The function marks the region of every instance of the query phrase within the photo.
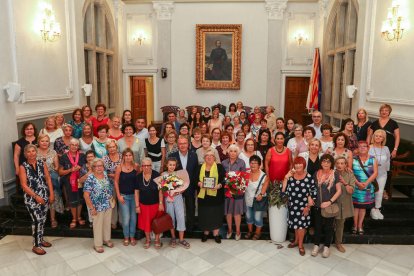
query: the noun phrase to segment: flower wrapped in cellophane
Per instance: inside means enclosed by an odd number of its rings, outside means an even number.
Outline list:
[[[231,171],[226,173],[224,189],[225,189],[225,196],[229,198],[239,198],[243,196],[247,188],[249,180],[249,174],[248,172],[238,171]]]

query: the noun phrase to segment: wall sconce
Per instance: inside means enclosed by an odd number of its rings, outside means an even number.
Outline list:
[[[359,89],[354,85],[347,85],[346,88],[346,94],[348,98],[352,99],[357,91]]]
[[[147,38],[144,32],[142,31],[138,31],[136,35],[133,39],[134,40],[138,41],[139,45],[141,46],[146,39]]]
[[[41,19],[41,24],[40,28],[41,36],[44,42],[54,42],[58,40],[60,38],[61,34],[60,24],[56,22],[55,16],[53,11],[51,7],[45,7],[42,12]]]
[[[308,40],[308,36],[304,33],[304,30],[303,32],[302,30],[297,32],[294,38],[297,42],[299,46],[303,43],[303,42]]]
[[[16,102],[20,101],[24,93],[21,89],[21,84],[12,82],[8,82],[8,84],[3,87],[4,90],[7,94],[7,101],[10,102]]]
[[[387,41],[399,40],[402,39],[405,25],[404,19],[401,14],[400,11],[400,5],[398,1],[393,1],[392,3],[392,7],[388,9],[388,12],[387,19],[383,21],[381,32],[382,33],[382,37]]]
[[[161,77],[163,78],[167,78],[167,68],[163,67],[161,69]]]
[[[82,86],[81,87],[84,91],[85,92],[85,96],[91,96],[92,92],[92,84],[85,84]]]

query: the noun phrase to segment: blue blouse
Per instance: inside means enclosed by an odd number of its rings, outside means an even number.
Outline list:
[[[113,195],[113,185],[110,184],[109,178],[104,171],[104,179],[97,179],[93,173],[86,180],[84,186],[83,191],[90,193],[90,197],[91,201],[97,212],[102,212],[110,208],[111,208],[110,199]]]

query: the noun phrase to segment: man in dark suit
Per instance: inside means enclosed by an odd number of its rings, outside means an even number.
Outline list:
[[[190,185],[183,194],[185,200],[186,212],[186,227],[187,231],[192,231],[194,226],[195,214],[195,197],[197,189],[197,185],[199,176],[198,171],[198,159],[196,154],[189,151],[189,143],[187,137],[181,136],[178,139],[178,149],[180,150],[169,155],[177,160],[177,165],[176,170],[181,170],[183,169],[187,171],[189,176],[190,181]]]

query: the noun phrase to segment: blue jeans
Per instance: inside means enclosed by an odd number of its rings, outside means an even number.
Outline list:
[[[134,194],[128,195],[120,194],[123,196],[125,203],[118,202],[121,213],[122,221],[122,225],[124,238],[133,238],[135,237],[137,222],[137,218],[136,207],[135,203]]]
[[[59,179],[58,173],[55,171],[51,171],[50,174],[53,187],[54,193],[60,196],[62,196],[62,192],[60,184]]]
[[[263,225],[263,215],[264,211],[254,211],[253,207],[250,207],[246,206],[246,223],[248,224],[252,224],[254,223],[256,227],[262,227]]]

